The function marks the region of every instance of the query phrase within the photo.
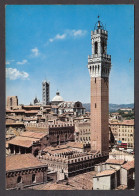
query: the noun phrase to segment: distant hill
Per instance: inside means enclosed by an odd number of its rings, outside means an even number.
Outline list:
[[[132,103],[130,104],[109,104],[109,111],[111,112],[115,112],[121,108],[134,108],[134,104]],[[83,103],[83,105],[86,109],[86,111],[90,112],[90,103]]]

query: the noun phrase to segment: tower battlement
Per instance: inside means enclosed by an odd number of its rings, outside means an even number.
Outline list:
[[[101,29],[97,29],[93,31],[91,31],[91,36],[94,35],[102,34],[106,36],[108,36],[108,31]]]

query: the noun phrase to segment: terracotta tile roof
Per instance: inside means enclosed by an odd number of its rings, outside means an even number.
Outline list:
[[[24,105],[23,108],[40,108],[40,106],[35,105],[29,106],[31,105]]]
[[[75,142],[68,142],[66,145],[70,147],[79,148],[83,148],[84,144],[83,146],[83,143]]]
[[[54,183],[48,183],[45,185],[35,186],[34,189],[37,190],[77,190],[75,188],[69,185],[60,184]]]
[[[73,150],[66,145],[60,145],[55,147],[49,146],[42,150],[45,152],[48,152],[52,154],[62,153],[67,152],[72,152]]]
[[[43,149],[44,152],[51,151],[55,150],[55,148],[51,146],[49,146]]]
[[[22,110],[13,110],[13,112],[17,113],[15,112],[19,113],[17,112],[23,113],[26,111],[24,110],[20,109]]]
[[[73,150],[68,148],[66,149],[57,149],[54,151],[52,151],[49,153],[56,154],[59,153],[57,154],[61,153],[72,152]]]
[[[22,122],[13,122],[15,123],[11,122],[12,123],[8,122],[10,123],[6,122],[6,125],[24,125],[24,123]]]
[[[77,175],[73,177],[70,177],[68,181],[69,181],[69,185],[73,186],[76,190],[92,190],[93,182],[93,176],[95,176],[96,172],[94,171],[90,171],[92,172],[89,172]]]
[[[7,142],[10,144],[11,144],[15,145],[29,148],[30,147],[34,144],[32,143],[35,142],[39,141],[39,139],[26,137],[16,136],[16,137],[12,139],[9,141]]]
[[[38,113],[38,110],[31,110],[29,111],[25,111],[25,113]]]
[[[28,131],[36,133],[41,132],[39,133],[44,133],[48,134],[48,132],[49,132],[47,127],[42,128],[44,127],[30,127],[26,126],[25,129],[26,127],[26,131],[30,132]]]
[[[67,148],[67,145],[59,145],[54,148],[55,149],[62,149]]]
[[[14,155],[6,157],[6,171],[15,170],[23,169],[26,168],[43,166],[45,164],[43,164],[36,158],[31,154],[17,154],[19,155]]]
[[[46,136],[48,134],[44,133],[39,133],[28,131],[24,132],[20,135],[23,137],[27,137],[32,138],[40,139]]]
[[[126,169],[127,170],[128,170],[135,167],[134,163],[134,159],[133,161],[129,161],[123,165],[122,164],[122,168]]]
[[[13,110],[6,109],[6,112],[13,112]]]
[[[97,173],[95,177],[103,176],[107,175],[111,175],[117,171],[115,170],[104,170],[104,171]]]
[[[23,121],[36,121],[37,119],[37,117],[32,118],[28,117],[23,118]]]
[[[105,162],[111,164],[117,164],[121,165],[124,164],[125,161],[122,159],[109,159]]]
[[[117,122],[111,122],[108,124],[113,125],[111,124],[120,125],[134,125],[134,119],[130,120],[126,120]]]
[[[9,112],[14,113],[19,112],[24,113],[26,111],[24,110],[6,110],[6,112]]]

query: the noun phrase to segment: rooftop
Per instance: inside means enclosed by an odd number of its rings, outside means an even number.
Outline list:
[[[9,125],[24,125],[24,123],[22,122],[6,122],[7,127]]]
[[[104,170],[104,171],[97,173],[95,177],[103,176],[108,175],[113,175],[111,174],[115,173],[116,170]]]
[[[122,159],[109,159],[105,162],[108,163],[113,164],[117,164],[121,165],[124,164],[125,161]]]
[[[29,148],[30,147],[34,144],[32,143],[35,142],[39,141],[39,139],[26,137],[18,136],[16,136],[16,137],[12,139],[9,141],[7,142],[10,144],[20,146]]]
[[[22,107],[27,108],[38,108],[39,110],[40,106],[36,105],[30,105],[32,106],[28,105],[25,105]]]
[[[6,171],[15,170],[23,169],[25,168],[29,168],[42,166],[45,164],[43,164],[36,158],[31,154],[17,154],[19,155],[14,155],[6,157]]]
[[[84,148],[84,144],[83,143],[75,142],[68,142],[66,145],[70,147],[79,148]]]
[[[69,185],[62,184],[52,183],[48,183],[46,184],[40,185],[33,187],[33,189],[38,190],[77,190],[75,188]]]
[[[126,169],[127,170],[131,169],[135,167],[134,163],[134,159],[133,161],[129,161],[123,165],[122,164],[122,168]]]
[[[126,120],[117,122],[110,122],[111,126],[112,124],[119,125],[134,125],[134,119],[130,120]]]
[[[38,113],[38,110],[28,110],[30,111],[25,111],[25,113]]]
[[[20,110],[18,109],[16,110],[6,110],[6,112],[16,113],[21,112],[19,113],[24,113],[26,111],[21,109]]]
[[[24,132],[20,135],[23,137],[27,137],[32,138],[40,139],[46,136],[48,134],[44,133],[39,133],[28,131]]]

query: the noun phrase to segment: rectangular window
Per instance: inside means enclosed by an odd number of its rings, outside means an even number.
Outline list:
[[[95,104],[95,109],[96,107],[96,102]]]

